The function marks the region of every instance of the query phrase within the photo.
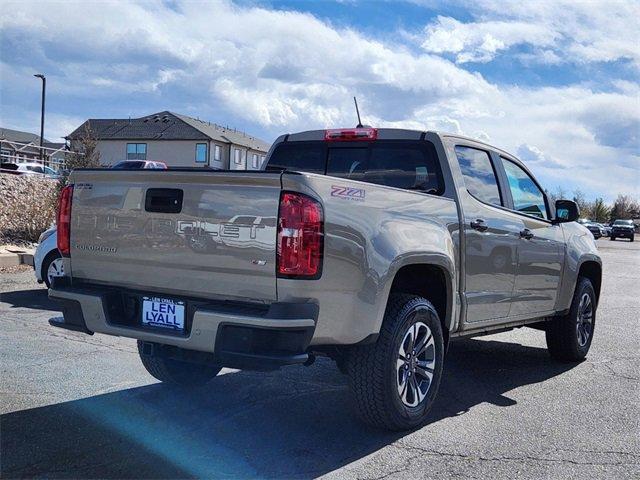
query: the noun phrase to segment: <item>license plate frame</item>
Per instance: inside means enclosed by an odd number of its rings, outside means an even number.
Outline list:
[[[146,295],[141,297],[141,315],[140,320],[142,327],[156,329],[176,333],[184,334],[186,325],[186,304],[184,301],[168,298],[151,295]]]

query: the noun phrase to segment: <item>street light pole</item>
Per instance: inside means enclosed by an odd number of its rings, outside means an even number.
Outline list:
[[[42,87],[41,110],[41,115],[40,138],[40,159],[42,163],[44,161],[43,148],[44,123],[45,115],[45,103],[46,81],[46,77],[42,74],[34,74],[34,76],[40,78],[42,81]]]

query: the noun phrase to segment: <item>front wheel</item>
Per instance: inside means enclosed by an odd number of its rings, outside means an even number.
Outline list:
[[[64,276],[64,271],[63,260],[58,250],[56,249],[47,254],[47,255],[42,263],[41,277],[46,285],[50,289],[53,282],[53,278]]]
[[[144,342],[138,340],[138,352],[143,365],[149,374],[162,382],[183,387],[197,387],[205,384],[215,377],[221,369],[220,367],[213,365],[193,363],[181,361],[159,355],[156,349],[150,354],[145,353],[143,348]]]
[[[574,362],[583,360],[588,353],[593,337],[596,318],[596,295],[590,280],[584,277],[579,277],[568,314],[554,319],[546,327],[546,340],[549,353],[555,359],[567,362]]]
[[[392,430],[408,430],[423,424],[434,402],[439,386],[443,368],[444,346],[442,327],[436,310],[428,300],[418,296],[394,293],[390,298],[378,339],[374,344],[355,347],[350,354],[347,366],[351,390],[358,416],[367,423],[377,427]]]

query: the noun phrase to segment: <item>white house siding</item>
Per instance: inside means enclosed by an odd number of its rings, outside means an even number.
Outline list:
[[[162,161],[171,166],[181,166],[185,167],[202,166],[206,166],[206,163],[196,163],[196,143],[205,143],[210,147],[211,142],[206,140],[199,141],[191,140],[186,141],[180,140],[164,140],[160,141],[138,140],[99,140],[97,148],[100,152],[100,160],[103,165],[112,165],[120,161],[127,159],[127,143],[143,143],[147,145],[146,160],[157,161]]]
[[[229,161],[229,145],[215,142],[211,140],[209,153],[210,161],[210,166],[214,168],[223,169],[228,169]],[[220,159],[218,160],[215,159],[215,148],[216,144],[220,149]]]

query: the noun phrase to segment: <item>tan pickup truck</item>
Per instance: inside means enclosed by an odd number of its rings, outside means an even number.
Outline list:
[[[153,377],[185,387],[206,383],[224,367],[266,370],[290,364],[311,364],[317,355],[332,357],[349,378],[358,413],[367,422],[388,429],[410,429],[423,423],[437,393],[448,343],[456,337],[480,335],[525,326],[544,330],[550,354],[558,360],[579,361],[587,355],[593,336],[601,282],[601,262],[591,233],[575,221],[579,212],[574,202],[559,199],[553,206],[526,166],[507,152],[464,137],[428,132],[391,129],[358,128],[301,132],[280,137],[269,151],[263,171],[143,170],[76,170],[62,195],[58,221],[58,247],[64,257],[66,277],[55,280],[49,296],[62,304],[64,319],[52,319],[52,325],[89,334],[100,333],[137,339],[142,362]]]

